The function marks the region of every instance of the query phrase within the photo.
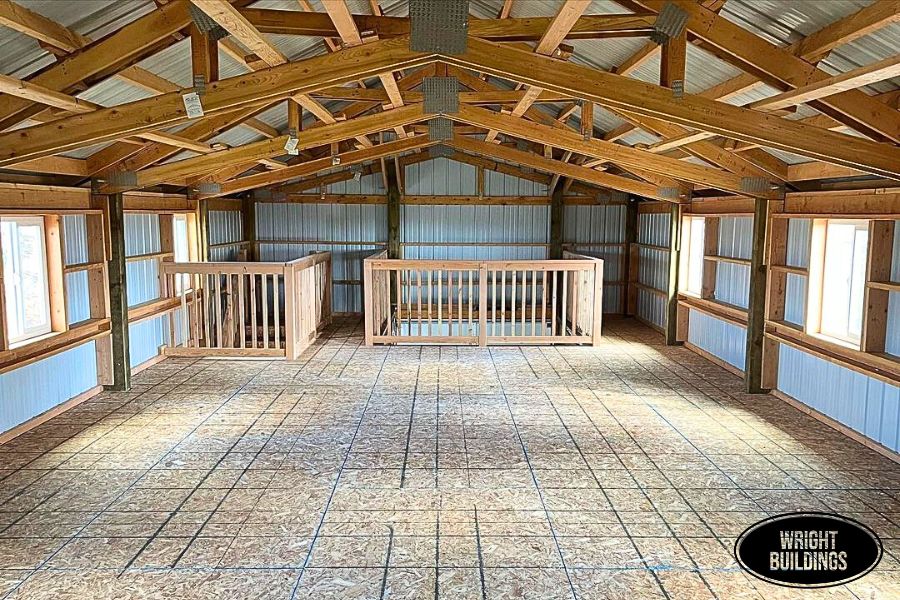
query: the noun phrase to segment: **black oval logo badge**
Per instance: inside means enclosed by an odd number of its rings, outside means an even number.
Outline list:
[[[759,579],[778,585],[801,588],[817,588],[841,585],[862,577],[873,569],[881,559],[883,551],[881,540],[870,528],[852,519],[829,513],[808,512],[783,514],[760,521],[744,531],[735,543],[734,554],[741,567]]]

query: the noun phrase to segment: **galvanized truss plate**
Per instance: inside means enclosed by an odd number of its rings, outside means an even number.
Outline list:
[[[651,34],[651,40],[660,45],[667,43],[670,39],[679,35],[683,32],[689,17],[687,12],[668,1],[659,12],[654,25],[654,30]]]
[[[459,107],[459,85],[457,77],[424,77],[422,87],[424,102],[424,109],[426,113],[443,114],[453,114],[458,113]]]
[[[444,54],[463,54],[467,48],[467,41],[469,4],[468,0],[410,0],[409,14],[410,18],[410,50],[420,52],[434,52]]]
[[[448,158],[453,155],[453,149],[449,147],[442,144],[429,147],[429,155],[433,158],[445,157]]]
[[[444,117],[434,117],[428,121],[429,133],[429,139],[433,141],[442,141],[451,140],[453,136],[453,124],[451,120]]]

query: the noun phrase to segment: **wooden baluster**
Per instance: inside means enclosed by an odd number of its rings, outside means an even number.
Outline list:
[[[531,335],[534,336],[536,335],[536,299],[537,277],[537,271],[532,270],[532,274],[531,289],[532,292],[531,297]]]
[[[233,347],[234,338],[233,333],[234,322],[233,317],[233,311],[232,278],[230,274],[226,274],[225,297],[225,316],[223,326],[225,336],[223,346],[229,348]]]
[[[551,321],[550,336],[557,336],[557,291],[559,275],[558,276],[558,271],[554,270],[550,271],[552,287],[551,288]]]
[[[397,316],[398,334],[402,336],[403,316],[402,318],[403,297],[402,288],[401,273],[399,269],[394,271],[395,275],[396,287]],[[388,275],[391,271],[387,271]]]
[[[492,289],[491,299],[492,305],[491,328],[491,335],[496,336],[497,335],[497,314],[496,316],[497,308],[496,296],[497,288],[497,270],[491,271]]]
[[[474,334],[473,319],[473,271],[469,269],[468,274],[468,289],[469,303],[468,326],[468,335],[471,336]]]
[[[249,276],[250,311],[251,323],[251,342],[253,349],[258,347],[257,317],[258,309],[258,305],[256,293],[256,275],[251,273]]]
[[[505,267],[501,272],[501,308],[500,331],[500,336],[505,336],[505,320],[506,312],[505,308],[506,300],[506,272]]]
[[[546,317],[547,299],[547,270],[543,270],[542,273],[541,298],[541,322],[540,335],[546,335],[547,327]]]
[[[412,277],[411,279],[412,271],[407,269],[405,272],[406,293],[407,305],[407,335],[412,336],[413,327],[412,294]]]
[[[510,323],[511,325],[510,336],[516,336],[516,286],[518,275],[518,271],[514,269],[511,273],[511,282],[510,305]]]
[[[448,336],[453,336],[453,281],[452,270],[447,269],[448,280],[447,284],[448,292]]]
[[[433,291],[432,288],[432,270],[429,269],[427,272],[427,280],[428,296],[427,311],[428,333],[429,337],[433,335],[432,312]]]
[[[181,316],[182,324],[181,328],[182,336],[182,345],[185,347],[189,347],[190,343],[190,336],[189,332],[190,318],[187,300],[188,291],[180,273],[175,275],[181,283]],[[172,347],[179,346],[173,338],[172,343]],[[176,279],[173,278],[173,287],[169,289],[177,291],[177,288],[174,287],[174,283]]]
[[[464,307],[464,297],[463,290],[464,292],[463,271],[459,269],[457,278],[458,284],[457,293],[458,303],[457,301],[458,311],[458,335],[462,337],[463,333]]]
[[[211,282],[211,275],[208,273],[202,275],[204,296],[203,307],[205,343],[207,348],[212,348],[212,323],[211,308],[213,301],[213,288]]]
[[[521,308],[521,335],[525,337],[526,331],[526,315],[527,299],[528,277],[528,272],[524,270],[522,272],[522,284],[521,293],[522,297]]]
[[[443,335],[442,330],[442,322],[443,318],[442,307],[443,300],[442,295],[442,286],[443,270],[436,270],[437,290],[437,325],[438,335]]]
[[[573,272],[572,308],[573,330],[574,335],[578,335],[579,307],[579,285],[582,272],[583,271],[577,270]]]
[[[569,271],[563,271],[564,275],[562,279],[562,295],[561,308],[562,312],[560,321],[561,335],[565,336],[567,332],[567,319],[568,297],[567,299],[568,285]]]
[[[217,271],[214,276],[215,278],[215,305],[214,303],[215,314],[216,348],[223,348],[222,317],[221,288],[221,274]]]
[[[277,274],[272,274],[273,302],[274,337],[274,349],[281,349],[281,339],[280,320],[281,304],[279,278]]]
[[[239,344],[242,349],[246,348],[245,310],[245,275],[241,273],[238,277],[239,283]]]
[[[268,350],[269,346],[268,312],[268,299],[267,280],[268,276],[265,274],[261,274],[261,288],[262,310],[262,326],[263,330],[262,335],[263,347]]]
[[[422,274],[421,270],[416,269],[417,291],[417,335],[422,336]]]

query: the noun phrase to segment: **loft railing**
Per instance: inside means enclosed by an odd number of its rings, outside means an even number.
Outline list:
[[[365,344],[430,343],[476,344],[599,344],[602,316],[603,260],[567,252],[562,260],[521,260],[505,261],[388,259],[384,251],[364,260]]]
[[[160,272],[164,297],[177,299],[180,305],[172,322],[170,337],[173,341],[163,352],[170,356],[267,356],[294,359],[315,340],[319,332],[331,319],[331,253],[320,252],[286,263],[250,262],[162,263]]]

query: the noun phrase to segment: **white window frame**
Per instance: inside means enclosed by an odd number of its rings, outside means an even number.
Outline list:
[[[706,218],[701,216],[685,215],[682,221],[681,254],[681,263],[679,269],[679,275],[678,288],[681,293],[699,298],[702,294],[705,257],[705,236]],[[699,254],[695,251],[699,250]]]
[[[42,276],[44,284],[44,305],[46,321],[39,326],[25,327],[22,313],[24,301],[20,284],[19,274],[15,266],[18,262],[18,247],[16,247],[16,258],[9,261],[3,255],[3,280],[4,308],[6,320],[6,329],[7,341],[10,346],[20,346],[29,341],[52,333],[52,326],[49,272],[47,261],[46,232],[46,226],[43,216],[5,216],[0,218],[0,222],[7,223],[15,223],[19,226],[39,226],[41,234],[40,250],[41,254]],[[10,315],[11,306],[9,284],[15,285],[12,292],[15,296],[15,305],[18,309],[18,314]],[[11,319],[16,319],[18,334],[12,335]],[[13,270],[7,270],[8,263],[12,264]],[[3,242],[4,247],[6,242],[5,238]],[[0,253],[5,252],[0,248]]]
[[[851,348],[860,349],[865,307],[866,272],[869,249],[869,219],[816,219],[814,223],[812,232],[808,286],[806,332],[815,336]],[[829,245],[829,230],[836,225],[853,227],[854,231],[850,254],[839,252]],[[836,289],[833,278],[837,276],[834,267],[829,268],[829,262],[840,256],[846,256],[849,263],[842,265],[845,271],[849,267],[846,289]],[[846,322],[846,327],[839,330],[829,326],[830,313],[835,310],[834,299],[841,300],[844,314],[840,315],[841,322]],[[858,334],[850,330],[855,305],[858,313],[860,325]],[[860,248],[860,235],[866,243]]]

